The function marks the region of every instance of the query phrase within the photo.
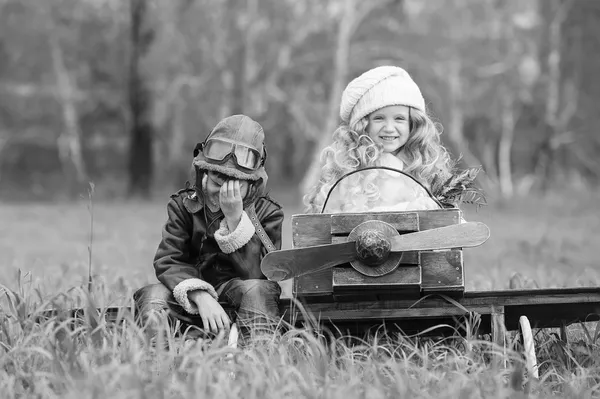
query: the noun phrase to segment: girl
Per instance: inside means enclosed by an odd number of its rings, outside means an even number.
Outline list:
[[[476,192],[473,182],[479,170],[473,169],[457,173],[454,168],[454,164],[440,140],[440,132],[427,113],[424,99],[418,86],[404,69],[393,66],[382,66],[370,70],[350,82],[343,92],[340,107],[341,126],[333,133],[333,143],[323,151],[321,174],[318,182],[304,198],[307,213],[320,213],[330,190],[338,179],[348,173],[372,166],[381,166],[401,171],[411,176],[433,194],[433,200],[427,191],[402,174],[388,170],[372,169],[350,175],[335,187],[327,201],[326,212],[397,211],[454,207],[468,193]]]

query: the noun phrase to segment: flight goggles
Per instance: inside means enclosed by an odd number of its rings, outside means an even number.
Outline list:
[[[221,164],[225,163],[229,158],[233,157],[237,165],[244,169],[254,171],[264,165],[266,154],[266,148],[264,149],[265,157],[263,158],[258,150],[240,143],[234,143],[215,138],[207,140],[199,145],[204,157],[214,163]]]

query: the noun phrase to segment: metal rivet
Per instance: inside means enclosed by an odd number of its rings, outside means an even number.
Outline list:
[[[459,269],[459,267],[456,267],[457,272]]]

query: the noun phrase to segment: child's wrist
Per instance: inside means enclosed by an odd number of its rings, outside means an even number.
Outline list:
[[[204,290],[194,290],[188,292],[188,299],[193,302],[195,302],[205,294],[211,295],[210,294]]]
[[[243,215],[240,215],[236,217],[228,217],[226,216],[225,218],[229,231],[232,232],[236,229],[239,224],[241,220],[241,216]]]
[[[204,297],[209,296],[212,298],[212,296],[208,291],[199,289],[192,291],[188,292],[188,296],[189,300],[195,303],[199,300]]]

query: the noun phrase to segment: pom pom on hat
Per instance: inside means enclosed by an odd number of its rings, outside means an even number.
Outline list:
[[[403,105],[412,107],[425,112],[425,101],[418,86],[404,69],[394,66],[382,66],[371,69],[350,82],[343,92],[340,107],[340,118],[351,127],[357,122],[374,111],[390,105]]]

